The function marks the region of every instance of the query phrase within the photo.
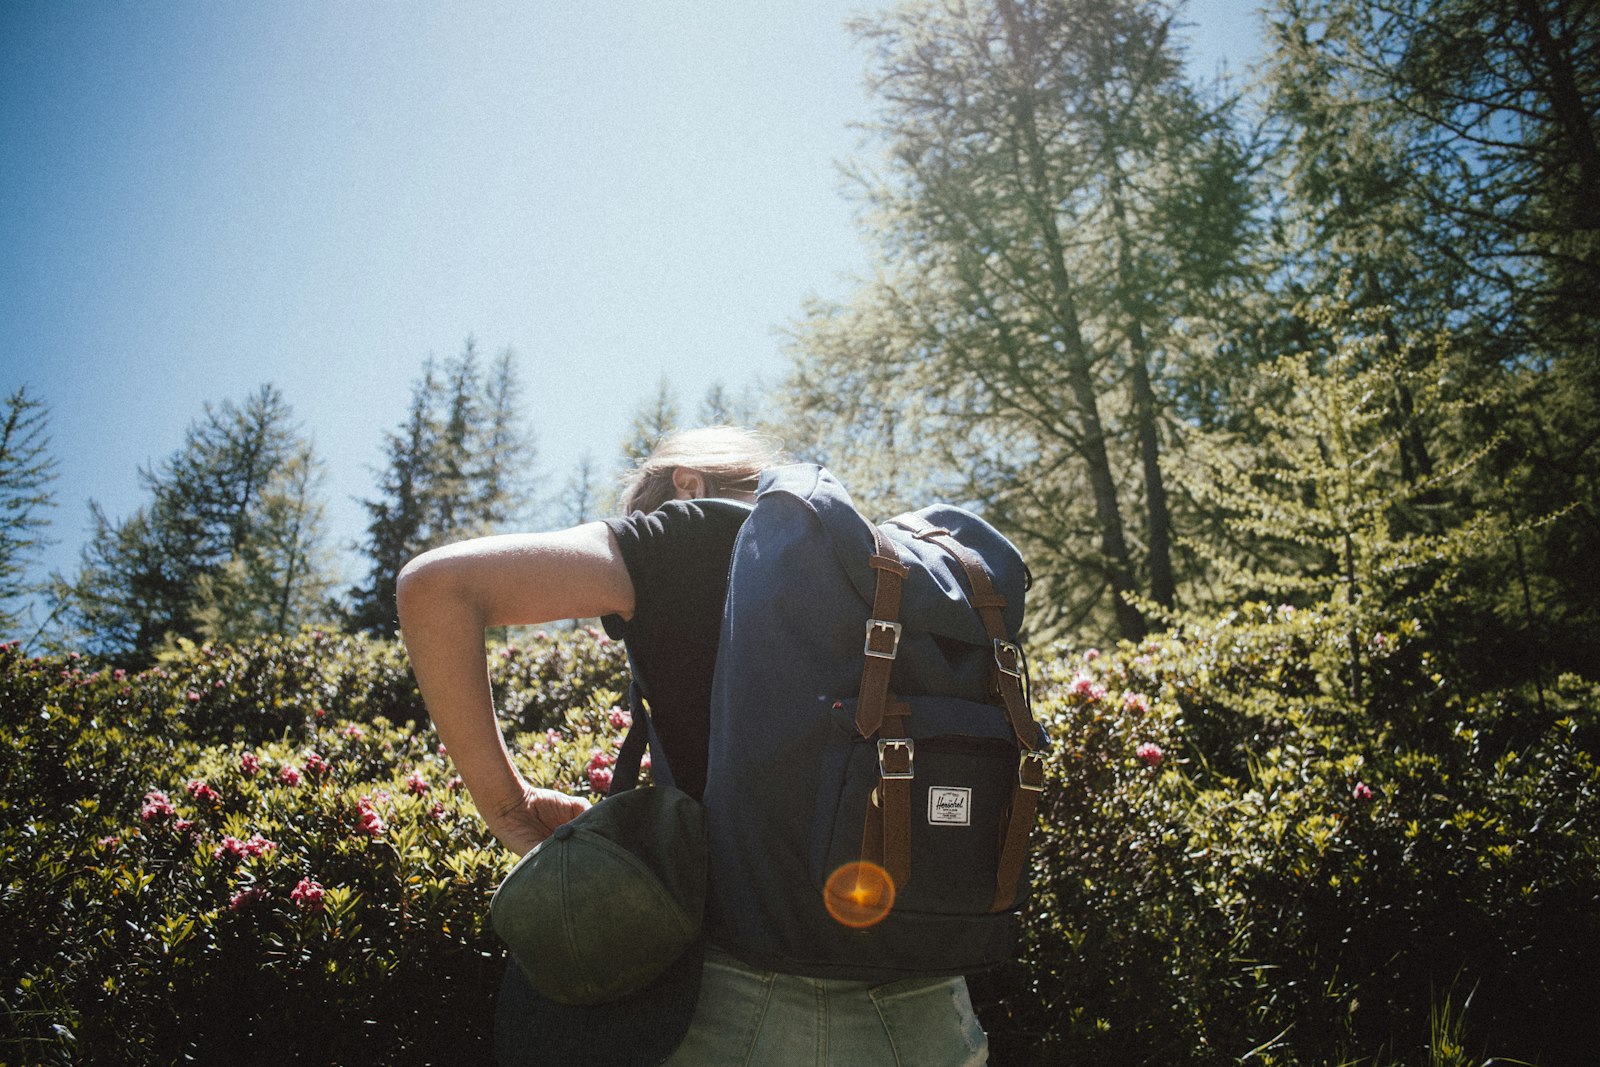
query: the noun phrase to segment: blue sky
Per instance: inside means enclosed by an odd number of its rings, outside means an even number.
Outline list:
[[[0,5],[0,283],[0,390],[22,385],[49,404],[52,451],[59,462],[52,547],[41,567],[74,569],[92,497],[117,518],[143,503],[135,469],[170,456],[206,400],[239,399],[265,380],[280,387],[325,461],[331,538],[340,546],[358,539],[384,432],[398,424],[424,357],[453,357],[470,333],[487,354],[516,350],[546,489],[556,489],[583,452],[610,464],[634,411],[665,375],[690,410],[713,381],[735,388],[782,377],[781,328],[811,294],[840,295],[866,261],[835,166],[859,148],[849,122],[867,117],[863,52],[842,26],[848,15],[889,6],[864,0],[769,4],[738,0],[420,4],[263,0],[257,3],[12,1]],[[1188,6],[1194,65],[1204,74],[1250,61],[1259,40],[1250,0],[1208,0]]]

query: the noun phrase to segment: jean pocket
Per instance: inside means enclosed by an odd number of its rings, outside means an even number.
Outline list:
[[[988,1063],[988,1041],[972,1005],[965,980],[960,978],[930,980],[909,979],[878,986],[868,991],[895,1051],[897,1067],[979,1067]]]

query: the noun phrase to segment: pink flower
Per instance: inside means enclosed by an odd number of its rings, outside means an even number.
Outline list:
[[[597,792],[604,793],[609,789],[613,779],[613,773],[611,769],[615,762],[615,758],[597,749],[592,751],[591,757],[587,766],[587,776],[591,789]]]
[[[253,858],[258,857],[277,848],[276,843],[265,838],[259,833],[255,833],[243,846],[246,855]]]
[[[99,848],[110,848],[115,846],[120,843],[120,837],[116,835],[108,835],[98,839],[96,843]]]
[[[121,681],[125,679],[126,675],[126,670],[118,668],[113,671],[113,679],[117,681]]]
[[[1086,662],[1095,662],[1100,656],[1099,649],[1091,648],[1086,650],[1083,657]]]
[[[383,835],[386,829],[385,823],[374,807],[374,801],[372,797],[363,795],[357,801],[357,832],[376,838]],[[380,794],[383,799],[387,799],[386,795]]]
[[[541,629],[536,631],[533,636],[535,640],[543,642],[549,640],[549,635],[547,631]]]
[[[464,787],[464,782],[460,775],[453,775],[446,781],[446,789],[451,792],[460,792]]]
[[[1352,798],[1360,803],[1372,800],[1373,793],[1370,787],[1364,782],[1357,782],[1352,790]]]
[[[343,735],[348,738],[358,740],[364,737],[364,731],[358,724],[350,723],[343,731]]]
[[[290,894],[291,901],[297,905],[309,911],[321,911],[324,906],[323,901],[325,890],[320,884],[309,877],[301,879]]]
[[[1149,699],[1145,694],[1132,692],[1124,692],[1122,706],[1125,711],[1149,712]]]
[[[202,780],[196,779],[189,782],[186,787],[187,794],[198,801],[214,803],[220,801],[220,794],[212,787]]]
[[[592,625],[584,627],[586,633],[592,638],[598,638],[602,636],[602,632],[596,627]]]
[[[305,754],[303,762],[305,769],[309,772],[320,776],[328,773],[330,768],[324,758],[314,751],[310,751]]]
[[[253,906],[267,896],[267,891],[260,887],[249,887],[236,892],[230,899],[228,907],[233,911],[239,911]],[[318,890],[320,895],[320,886]]]
[[[246,776],[253,776],[261,770],[261,763],[259,758],[254,752],[245,752],[240,756],[239,763],[240,771]]]
[[[314,716],[319,719],[325,717],[326,713],[325,709],[318,707],[314,709]]]
[[[172,828],[175,833],[182,834],[188,833],[193,829],[194,825],[193,820],[183,819],[178,819],[173,823]]]
[[[1105,688],[1086,675],[1081,674],[1076,676],[1071,684],[1069,692],[1073,695],[1084,698],[1089,702],[1096,702],[1104,698],[1106,694]]]
[[[546,739],[551,744],[559,744],[562,740],[562,735],[556,728],[551,728],[546,730]]]
[[[175,810],[166,794],[159,791],[146,792],[141,810],[141,819],[145,822],[151,822],[166,818],[175,814]]]
[[[625,709],[613,707],[608,713],[608,720],[613,729],[623,730],[632,726],[632,715]]]
[[[201,698],[200,694],[192,689],[187,691],[186,695],[187,699],[190,703],[197,703]]]
[[[1158,745],[1152,742],[1145,742],[1138,745],[1135,750],[1135,756],[1151,767],[1159,766],[1164,757],[1164,753]]]
[[[430,807],[429,816],[436,821],[442,821],[446,811],[444,804],[441,802],[436,802]]]
[[[221,859],[225,857],[236,860],[244,858],[246,850],[245,843],[234,836],[224,836],[221,842],[213,851],[213,859]]]
[[[419,771],[414,770],[405,778],[405,789],[411,794],[419,796],[426,794],[430,788],[429,784],[425,778]]]
[[[292,787],[298,786],[302,779],[301,771],[296,767],[292,765],[286,765],[280,771],[278,776],[281,782]]]

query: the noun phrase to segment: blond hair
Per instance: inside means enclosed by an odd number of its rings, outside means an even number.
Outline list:
[[[674,432],[659,441],[648,457],[640,462],[624,481],[621,502],[624,514],[640,511],[651,512],[674,497],[673,475],[679,468],[696,471],[705,478],[707,496],[723,496],[734,493],[754,493],[761,471],[781,461],[781,451],[774,441],[748,430],[731,426],[715,426]]]

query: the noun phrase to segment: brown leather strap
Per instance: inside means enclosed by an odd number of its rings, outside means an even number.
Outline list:
[[[996,591],[981,557],[944,530],[913,514],[891,520],[914,534],[918,538],[938,546],[958,562],[966,573],[972,590],[969,600],[981,619],[993,649],[993,660],[990,667],[990,691],[1000,700],[1019,745],[1028,752],[1041,748],[1040,733],[1033,719],[1022,681],[1023,655],[1019,647],[1008,639],[1003,616],[1006,598]]]
[[[886,534],[874,524],[876,552],[868,561],[877,576],[871,617],[867,620],[864,653],[865,662],[858,697],[856,724],[861,737],[870,738],[878,733],[884,715],[894,658],[897,654],[900,632],[899,616],[902,583],[909,573],[908,568],[900,562],[897,550]]]
[[[1038,796],[1043,786],[1043,760],[1036,753],[1023,752],[1020,759],[1018,779],[1008,809],[997,872],[996,891],[990,909],[991,913],[1005,911],[1014,906],[1018,895],[1018,886],[1028,852],[1029,837],[1035,822]]]
[[[914,773],[914,741],[905,736],[905,722],[910,713],[909,705],[894,700],[888,706],[883,725],[886,736],[878,740],[880,779],[868,805],[863,827],[861,858],[885,868],[897,893],[908,883],[911,875],[911,796]]]
[[[883,865],[898,893],[903,890],[911,878],[911,795],[914,772],[914,742],[906,736],[906,719],[910,712],[908,704],[897,701],[891,703],[884,720],[884,735],[878,742],[883,830]]]

